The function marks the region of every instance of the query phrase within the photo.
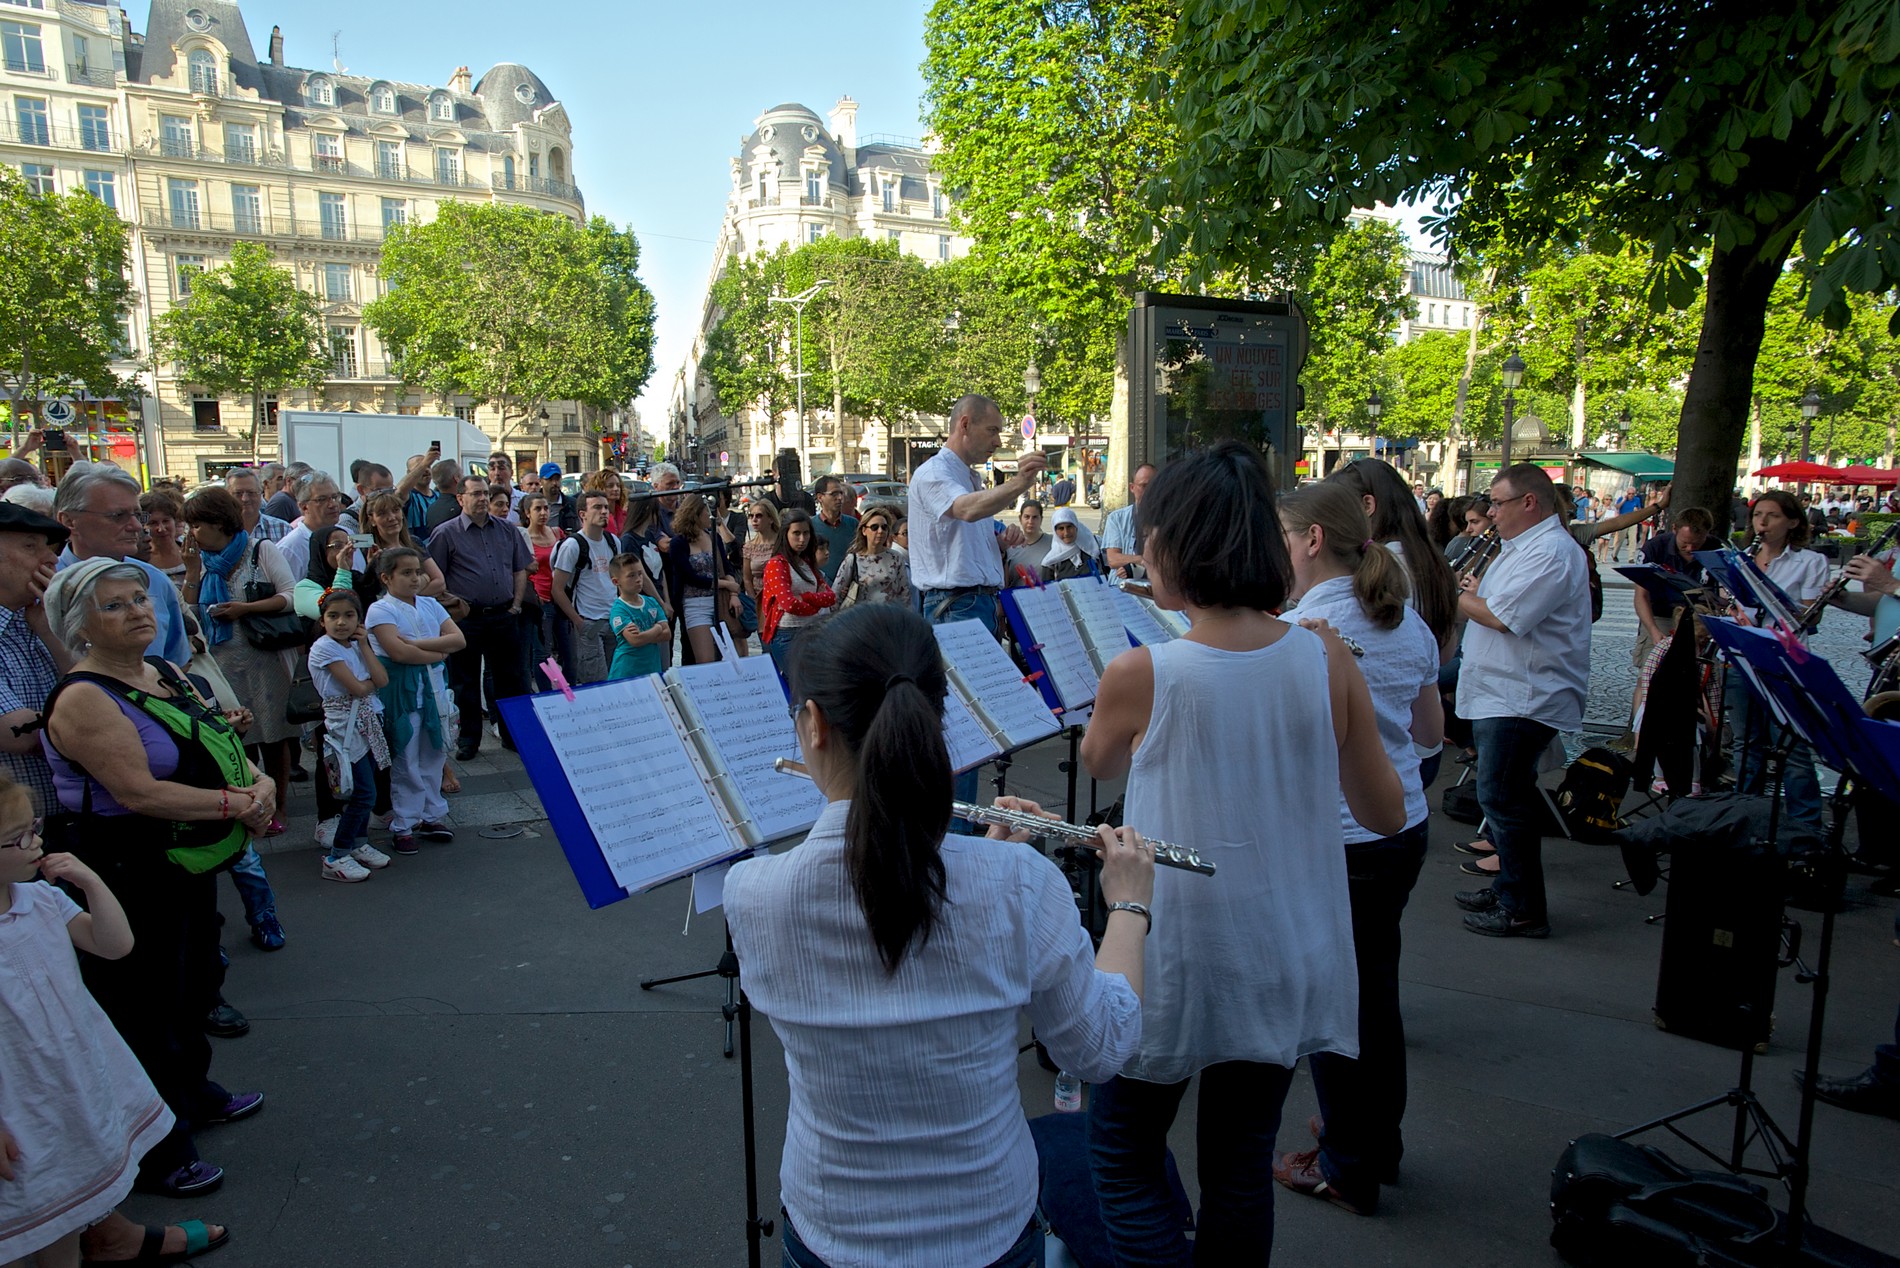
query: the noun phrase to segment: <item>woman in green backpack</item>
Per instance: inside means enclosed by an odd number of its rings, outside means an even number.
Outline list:
[[[51,629],[78,659],[46,703],[43,738],[62,812],[49,823],[49,835],[99,873],[124,905],[136,941],[132,953],[115,962],[89,957],[83,968],[86,984],[146,1070],[178,1121],[172,1132],[147,1154],[140,1167],[140,1187],[177,1196],[205,1193],[222,1184],[223,1171],[199,1159],[191,1138],[195,1126],[244,1118],[262,1107],[262,1093],[232,1094],[208,1078],[211,1050],[202,1028],[222,985],[214,878],[276,814],[276,787],[246,758],[241,739],[215,707],[199,698],[177,665],[144,656],[156,626],[144,572],[120,561],[97,558],[70,566],[55,577],[44,598]]]

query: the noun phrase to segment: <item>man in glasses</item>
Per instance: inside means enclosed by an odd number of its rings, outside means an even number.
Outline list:
[[[60,570],[90,558],[108,558],[133,564],[145,571],[157,629],[147,652],[182,666],[191,658],[179,594],[163,572],[135,557],[145,518],[137,506],[141,487],[129,474],[114,464],[101,462],[75,462],[58,484],[53,507],[56,520],[71,536],[56,565]]]
[[[834,580],[837,572],[857,535],[859,520],[846,512],[846,483],[837,475],[825,475],[817,481],[814,491],[818,514],[813,523],[814,532],[829,546],[829,554],[822,568],[828,584]]]
[[[298,480],[294,495],[302,517],[276,545],[293,577],[302,578],[307,573],[311,535],[315,532],[336,525],[342,512],[341,490],[328,472],[310,471]],[[361,571],[362,562],[360,556],[352,566],[355,571]]]
[[[242,525],[248,535],[254,539],[261,538],[275,542],[281,541],[291,530],[290,522],[262,511],[266,496],[258,469],[244,467],[235,467],[226,472],[224,479],[225,488],[238,503],[242,516]]]
[[[1499,554],[1481,579],[1466,577],[1459,599],[1459,611],[1468,619],[1456,704],[1457,715],[1470,721],[1477,750],[1477,792],[1501,869],[1490,888],[1456,893],[1468,931],[1492,937],[1547,937],[1550,931],[1540,853],[1544,811],[1537,783],[1540,759],[1560,732],[1580,729],[1590,666],[1591,607],[1586,557],[1565,530],[1554,485],[1541,467],[1526,462],[1504,469],[1489,486],[1490,516],[1503,541]]]

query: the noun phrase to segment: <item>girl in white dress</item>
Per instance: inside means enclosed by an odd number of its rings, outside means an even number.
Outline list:
[[[380,692],[390,730],[392,846],[399,854],[418,854],[417,838],[451,841],[453,833],[444,821],[448,807],[440,791],[448,741],[453,734],[453,707],[443,680],[442,662],[465,645],[465,637],[439,602],[419,593],[426,580],[421,552],[404,546],[383,551],[376,562],[388,594],[371,604],[364,621],[369,631],[371,649],[380,659],[389,677]]]

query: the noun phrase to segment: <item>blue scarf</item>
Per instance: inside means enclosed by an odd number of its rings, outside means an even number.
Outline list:
[[[234,622],[210,616],[211,606],[234,601],[228,581],[243,560],[250,543],[249,533],[241,529],[221,551],[202,554],[203,573],[199,589],[201,614],[208,645],[215,646],[228,641],[234,633]]]

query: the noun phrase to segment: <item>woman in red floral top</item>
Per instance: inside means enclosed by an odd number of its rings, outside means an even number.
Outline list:
[[[763,593],[760,608],[760,635],[782,676],[785,671],[785,659],[799,629],[835,603],[835,597],[818,566],[815,554],[815,538],[809,514],[793,509],[782,516],[777,543],[765,566]]]

